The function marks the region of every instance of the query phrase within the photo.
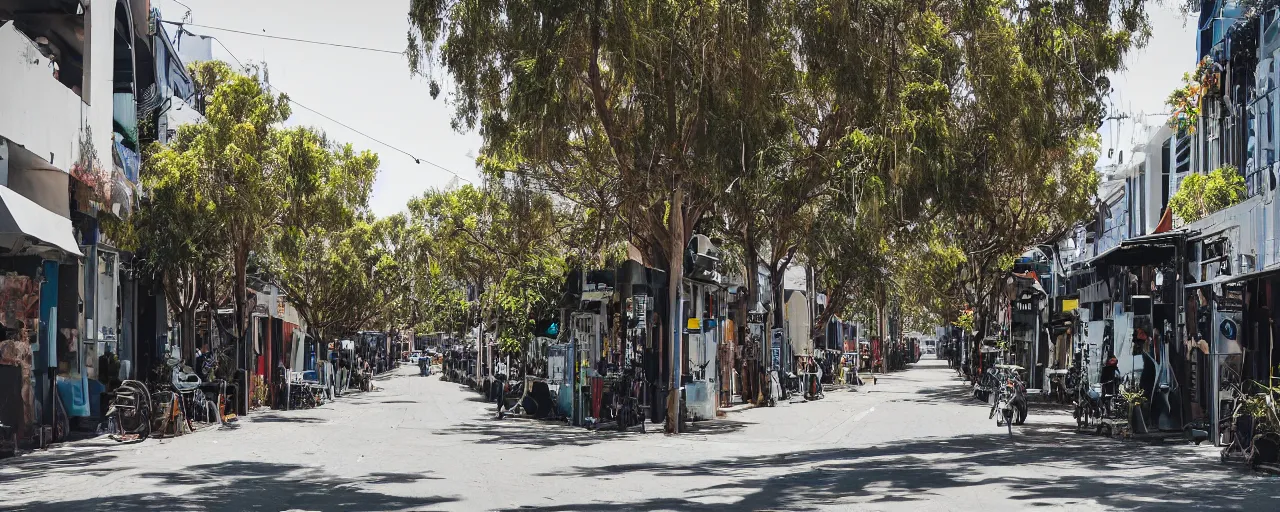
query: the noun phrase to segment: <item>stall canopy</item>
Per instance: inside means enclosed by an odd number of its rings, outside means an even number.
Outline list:
[[[70,220],[44,208],[7,187],[0,187],[0,200],[3,204],[0,210],[0,244],[12,249],[16,249],[19,241],[34,239],[33,245],[59,249],[73,255],[82,256],[73,234],[72,224]]]

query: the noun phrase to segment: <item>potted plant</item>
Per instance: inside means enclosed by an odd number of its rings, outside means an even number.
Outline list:
[[[1126,389],[1120,391],[1120,396],[1127,406],[1130,431],[1136,434],[1143,434],[1147,433],[1144,414],[1142,410],[1141,405],[1145,399],[1144,393],[1139,389]]]
[[[1253,419],[1253,434],[1252,445],[1254,449],[1250,462],[1255,467],[1259,464],[1274,464],[1280,461],[1280,414],[1278,414],[1276,401],[1280,398],[1280,386],[1270,386],[1260,383],[1256,383],[1261,392],[1250,396],[1246,398],[1243,405],[1244,412]]]

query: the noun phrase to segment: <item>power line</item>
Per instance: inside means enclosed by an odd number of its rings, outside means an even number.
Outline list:
[[[289,97],[289,101],[295,105],[322,117],[379,144],[408,156],[413,159],[418,164],[426,163],[427,164],[449,173],[469,183],[473,182],[451,170],[433,162],[422,159],[406,151],[378,139],[331,117],[304,105]],[[275,89],[281,93],[285,93],[272,85],[267,84],[270,88]]]
[[[303,43],[359,50],[398,55],[403,55],[405,52],[374,48],[321,41],[301,39],[282,36],[277,36],[264,33],[258,33],[226,28],[210,26],[186,22],[177,22],[164,20],[163,23],[181,26],[186,25],[208,29],[228,32],[257,37]]]
[[[473,181],[445,167],[410,153],[398,147],[394,146],[340,121],[298,102],[282,90],[269,83],[265,83],[267,87],[287,96],[290,103],[315,114],[362,136],[376,143],[412,158],[416,164],[425,163],[448,173],[466,182],[474,184]],[[204,36],[215,40],[232,58],[243,69],[244,65],[238,58],[219,38],[212,36]],[[185,31],[194,36],[199,35]]]

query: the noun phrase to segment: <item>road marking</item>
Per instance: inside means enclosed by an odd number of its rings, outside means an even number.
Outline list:
[[[831,428],[815,439],[818,440],[825,439],[838,429],[840,429],[849,423],[855,423],[860,421],[876,409],[874,406],[852,417],[847,418]],[[826,443],[830,444],[834,444],[839,442],[851,432],[840,432],[836,438]]]

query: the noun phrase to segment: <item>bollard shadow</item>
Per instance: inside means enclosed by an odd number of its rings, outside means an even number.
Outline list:
[[[262,415],[251,418],[252,423],[286,423],[311,424],[328,423],[328,420],[312,417],[285,415]]]

